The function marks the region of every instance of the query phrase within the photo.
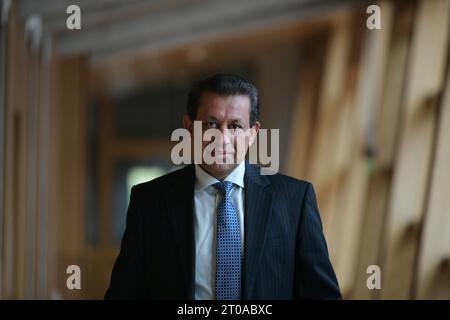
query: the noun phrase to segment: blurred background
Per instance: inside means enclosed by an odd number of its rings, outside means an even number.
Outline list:
[[[348,299],[450,299],[450,0],[388,1],[278,0],[96,0],[1,0],[0,41],[0,299],[101,299],[105,293],[124,229],[130,187],[175,169],[170,160],[171,131],[180,126],[186,106],[187,93],[193,80],[218,71],[238,73],[255,83],[261,95],[261,120],[263,128],[280,128],[280,172],[314,183],[331,257],[344,297]],[[81,30],[69,30],[66,26],[67,6],[77,4],[81,10]],[[68,265],[79,265],[81,269],[81,290],[69,290],[66,286]],[[379,265],[381,272],[381,289],[369,290],[366,284],[369,265]],[[381,29],[370,30],[366,25],[368,5],[380,7]]]

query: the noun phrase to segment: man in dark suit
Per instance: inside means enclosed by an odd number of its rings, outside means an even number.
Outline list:
[[[119,255],[113,269],[110,286],[104,298],[111,299],[218,299],[222,300],[257,299],[340,299],[341,295],[336,277],[330,262],[312,184],[280,174],[262,175],[259,168],[245,161],[192,164],[154,180],[133,187],[127,217],[127,224]],[[201,121],[203,130],[218,129],[223,135],[219,149],[215,149],[215,157],[238,159],[234,137],[246,132],[250,133],[249,144],[253,143],[260,126],[258,120],[259,110],[257,90],[251,83],[237,76],[228,74],[217,74],[193,84],[188,100],[188,112],[184,119],[184,127],[192,133],[194,120]],[[212,142],[203,140],[203,149]]]

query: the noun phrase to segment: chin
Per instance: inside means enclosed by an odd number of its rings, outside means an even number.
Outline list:
[[[208,171],[217,178],[225,178],[233,169],[237,167],[237,164],[214,164],[210,165],[207,165],[206,167],[207,171]]]

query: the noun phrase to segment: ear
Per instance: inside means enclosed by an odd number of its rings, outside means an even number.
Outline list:
[[[260,128],[260,124],[257,120],[252,127],[250,129],[250,134],[249,145],[251,146],[253,143],[258,133]]]
[[[190,117],[189,115],[185,114],[183,117],[183,127],[188,130],[192,133],[192,130],[193,122]]]

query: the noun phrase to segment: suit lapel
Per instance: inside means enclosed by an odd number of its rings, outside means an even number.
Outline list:
[[[244,181],[245,183],[245,222],[244,226],[245,230],[244,261],[243,286],[243,299],[252,299],[252,294],[260,259],[264,249],[269,218],[272,210],[272,192],[270,188],[270,181],[266,176],[260,175],[260,168],[250,165],[246,163],[246,169]]]
[[[166,202],[168,210],[169,221],[172,229],[172,233],[178,250],[178,254],[181,262],[183,277],[185,284],[185,291],[183,294],[186,299],[194,299],[195,263],[195,244],[194,227],[193,212],[194,190],[194,184],[195,176],[194,167],[191,165],[181,170],[179,174],[172,176],[171,183],[171,187],[169,191],[166,195]]]

